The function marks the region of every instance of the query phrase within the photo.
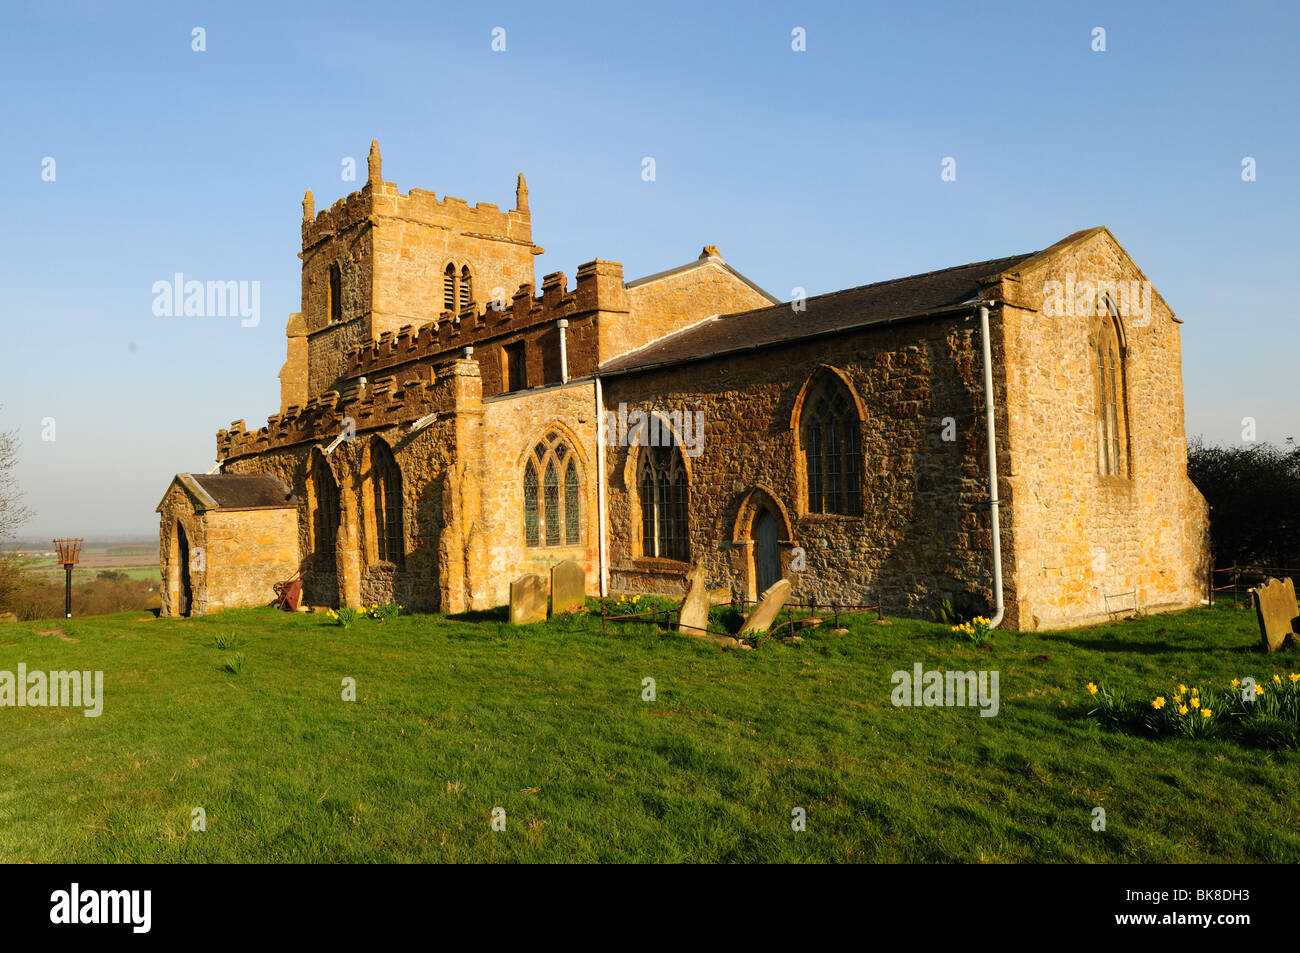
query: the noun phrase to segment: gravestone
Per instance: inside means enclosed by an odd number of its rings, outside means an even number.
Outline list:
[[[1299,614],[1293,582],[1289,577],[1283,580],[1271,578],[1264,585],[1254,589],[1256,608],[1263,646],[1267,652],[1276,652],[1283,648],[1288,636],[1296,636],[1294,622]]]
[[[552,617],[563,613],[584,610],[586,601],[586,576],[582,567],[575,561],[570,559],[555,565],[551,570],[551,611]]]
[[[780,579],[763,592],[758,605],[746,620],[739,633],[742,635],[748,632],[762,632],[768,629],[788,600],[791,588],[790,582],[785,579]]]
[[[522,576],[510,584],[510,623],[515,624],[525,624],[545,620],[547,615],[547,594],[545,580],[539,575],[530,573]]]
[[[731,593],[729,588],[723,587],[711,589],[707,592],[710,603],[714,605],[726,604],[731,602]]]
[[[688,576],[688,591],[680,607],[677,632],[690,635],[704,635],[707,629],[710,600],[706,585],[706,572],[701,564],[693,567]]]

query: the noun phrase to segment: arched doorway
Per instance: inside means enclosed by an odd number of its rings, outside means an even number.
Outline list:
[[[778,522],[769,508],[763,507],[755,517],[753,529],[754,545],[754,560],[756,579],[756,589],[760,594],[782,578]]]
[[[794,538],[787,509],[774,492],[766,486],[754,485],[740,497],[733,526],[730,553],[731,566],[738,584],[737,591],[739,598],[754,602],[771,585],[783,578],[793,550],[798,544]]]
[[[178,615],[185,617],[190,616],[192,605],[192,587],[190,573],[190,550],[187,536],[181,523],[177,522],[179,585],[176,605]]]

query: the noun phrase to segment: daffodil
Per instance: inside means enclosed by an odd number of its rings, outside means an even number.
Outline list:
[[[1188,707],[1184,705],[1180,705],[1177,712],[1181,715],[1186,715],[1188,711]]]
[[[1235,689],[1239,687],[1240,683],[1239,679],[1234,678],[1231,682],[1231,687]]]
[[[1255,685],[1255,691],[1257,696],[1262,696],[1264,693],[1264,688],[1260,685]]]
[[[1201,713],[1203,718],[1210,718],[1212,715],[1212,710],[1207,708],[1201,709]]]
[[[1273,678],[1275,683],[1281,684],[1281,680],[1280,675],[1274,672]]]
[[[1191,707],[1196,708],[1200,708],[1200,701],[1198,697],[1192,697],[1190,700]]]
[[[1178,687],[1178,691],[1180,695],[1187,693],[1187,687],[1183,684],[1180,683]]]
[[[1300,673],[1290,673],[1289,678],[1293,684],[1299,682],[1300,682]]]
[[[1166,702],[1163,696],[1158,697],[1152,701],[1152,707],[1157,710],[1161,709],[1165,706]]]
[[[1093,683],[1089,682],[1087,686],[1088,693],[1095,695],[1098,691],[1098,687]]]

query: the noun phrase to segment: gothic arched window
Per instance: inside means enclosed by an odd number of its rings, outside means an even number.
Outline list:
[[[688,520],[689,492],[685,469],[680,450],[676,445],[642,447],[638,462],[637,486],[641,512],[642,556],[688,561],[690,552]]]
[[[402,493],[402,479],[400,470],[390,448],[383,440],[377,438],[372,442],[371,468],[374,514],[375,550],[378,560],[392,563],[400,567],[404,564],[404,547]]]
[[[575,457],[569,446],[558,433],[552,431],[534,446],[525,465],[524,478],[524,521],[525,545],[531,547],[543,546],[579,545],[581,541],[581,481]]]
[[[1098,322],[1095,335],[1095,392],[1097,396],[1098,472],[1104,476],[1123,476],[1126,472],[1124,427],[1126,422],[1124,412],[1124,358],[1109,298],[1099,310],[1103,313]]]
[[[807,480],[807,513],[858,515],[862,512],[860,422],[853,397],[840,379],[832,373],[822,373],[806,395],[800,419],[800,439]]]
[[[331,560],[335,557],[337,535],[339,523],[339,498],[338,487],[332,471],[324,456],[317,451],[313,453],[310,475],[310,491],[309,496],[313,554]]]

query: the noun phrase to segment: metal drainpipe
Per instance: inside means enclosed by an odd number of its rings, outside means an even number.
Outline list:
[[[567,364],[567,353],[566,330],[569,324],[568,319],[557,319],[557,325],[559,336],[559,349],[561,380],[562,383],[567,383],[569,378]]]
[[[995,613],[989,624],[990,629],[996,628],[1002,621],[1005,613],[1002,573],[997,467],[996,460],[996,444],[992,364],[988,306],[982,303],[978,307],[982,340],[987,444],[993,574],[993,584],[995,600]]]
[[[608,596],[608,578],[606,528],[605,433],[605,417],[601,379],[596,375],[594,381],[596,412],[596,467],[598,514],[598,531],[597,535],[598,547],[599,586],[600,597],[604,598]],[[563,329],[561,333],[563,339]]]

